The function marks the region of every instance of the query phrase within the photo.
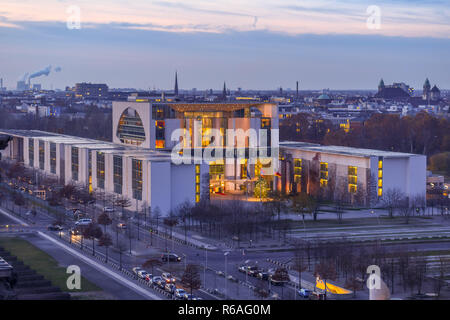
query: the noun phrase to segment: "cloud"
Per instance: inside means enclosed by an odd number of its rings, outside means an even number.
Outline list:
[[[134,0],[130,2],[120,1],[94,0],[77,2],[80,7],[83,28],[101,25],[118,25],[123,24],[121,28],[178,32],[226,33],[232,31],[244,32],[255,30],[267,30],[274,33],[295,35],[302,34],[376,34],[388,36],[421,37],[426,36],[446,38],[450,37],[449,1],[413,1],[413,5],[408,1],[376,1],[382,11],[381,30],[369,30],[366,25],[366,9],[373,1],[344,0],[339,2],[327,0],[305,0],[300,2],[296,0],[236,0],[210,1],[204,0],[160,1]],[[9,19],[2,22],[4,27],[18,27],[23,22],[65,22],[67,18],[66,9],[71,1],[40,0],[40,6],[35,6],[33,2],[20,0],[4,0],[2,7],[3,16]]]

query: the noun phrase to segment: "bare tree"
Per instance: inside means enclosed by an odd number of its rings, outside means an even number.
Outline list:
[[[104,233],[106,233],[106,228],[108,224],[109,226],[112,222],[111,218],[109,217],[107,213],[101,213],[97,220],[98,224],[103,225],[104,227]]]
[[[396,188],[392,188],[394,189],[387,189],[384,193],[381,200],[384,206],[388,209],[389,217],[393,219],[394,213],[394,211],[398,208],[400,201],[404,198],[404,194],[398,189]]]
[[[190,289],[190,293],[192,294],[193,290],[198,290],[201,286],[201,282],[199,270],[199,266],[194,264],[188,264],[182,276],[181,282],[187,287]]]
[[[112,244],[111,236],[110,235],[105,233],[99,239],[99,246],[101,246],[105,247],[106,259],[106,261],[104,262],[108,263],[108,249]]]

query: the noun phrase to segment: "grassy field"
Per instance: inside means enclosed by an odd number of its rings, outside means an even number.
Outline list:
[[[51,282],[55,286],[66,292],[80,292],[101,291],[103,290],[83,277],[81,280],[81,290],[69,290],[67,287],[66,282],[69,275],[64,267],[59,266],[56,260],[43,251],[37,248],[25,240],[17,238],[0,238],[0,246],[15,256],[25,264]]]

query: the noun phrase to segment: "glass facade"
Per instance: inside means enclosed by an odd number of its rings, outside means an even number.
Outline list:
[[[96,157],[96,164],[97,168],[96,172],[97,180],[97,187],[103,189],[105,188],[105,156],[103,152],[97,152]]]
[[[357,191],[357,167],[353,166],[348,166],[348,191],[351,193],[356,193]]]
[[[200,165],[195,165],[195,201],[196,203],[200,202]]]
[[[378,185],[377,183],[378,189],[378,193],[377,191],[378,197],[381,197],[383,193],[383,161],[382,157],[379,157],[378,164]]]
[[[142,160],[132,159],[132,188],[133,198],[138,200],[142,200],[142,187],[143,183],[142,178],[142,169]]]
[[[123,171],[123,160],[122,156],[118,156],[114,155],[113,158],[113,162],[114,188],[114,192],[118,194],[122,194]]]
[[[45,145],[44,141],[39,140],[39,168],[42,170],[44,170],[45,166]]]
[[[28,147],[29,155],[29,165],[32,167],[34,167],[34,139],[30,138],[29,141],[29,149]]]
[[[321,162],[320,165],[320,186],[323,187],[327,187],[328,185],[328,163],[324,162]]]
[[[133,108],[127,108],[123,113],[119,121],[117,135],[122,143],[130,144],[135,145],[140,145],[146,140],[144,127],[141,119],[138,113]]]
[[[51,173],[56,174],[56,144],[51,142],[50,145],[50,169]]]
[[[294,182],[297,184],[301,184],[302,170],[302,159],[294,159]]]
[[[79,149],[76,147],[72,147],[71,150],[71,163],[72,179],[76,181],[78,181],[79,177],[78,175],[79,171]]]

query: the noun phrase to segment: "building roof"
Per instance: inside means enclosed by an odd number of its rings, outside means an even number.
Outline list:
[[[376,98],[392,99],[401,98],[409,98],[410,96],[409,94],[402,89],[398,87],[384,87],[377,93],[375,95]]]
[[[118,154],[143,160],[160,161],[171,161],[171,152],[167,151],[159,151],[137,147],[90,139],[79,137],[58,134],[35,130],[20,130],[0,129],[0,134],[4,134],[12,136],[32,138],[57,143],[67,144],[74,147],[83,148],[100,151],[104,153],[111,153]]]
[[[343,155],[361,157],[375,157],[398,158],[402,158],[414,156],[420,156],[420,155],[405,153],[387,151],[370,149],[356,148],[341,146],[325,146],[323,145],[304,142],[284,141],[279,144],[281,148],[308,151]]]

